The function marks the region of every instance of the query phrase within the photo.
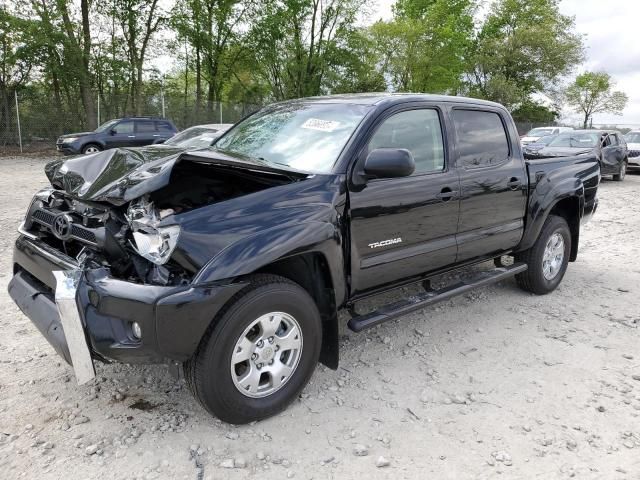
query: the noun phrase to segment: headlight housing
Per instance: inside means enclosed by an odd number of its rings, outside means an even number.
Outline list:
[[[159,212],[154,208],[152,201],[150,202],[144,197],[130,202],[126,217],[132,230],[133,242],[130,244],[139,255],[157,265],[162,265],[167,262],[176,246],[180,233],[180,225],[158,226],[162,218],[174,212],[172,210]]]
[[[77,137],[67,137],[62,139],[62,143],[71,143],[77,140],[79,138]]]
[[[134,239],[136,252],[144,258],[158,265],[161,265],[167,262],[177,243],[180,231],[180,227],[177,225],[166,227],[160,227],[153,229],[147,229],[147,232],[137,231],[133,232]]]

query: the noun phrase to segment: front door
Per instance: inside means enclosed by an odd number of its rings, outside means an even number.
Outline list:
[[[459,225],[457,238],[458,246],[457,262],[462,262],[504,251],[516,246],[522,238],[527,197],[527,179],[525,166],[520,153],[516,151],[516,142],[508,140],[516,138],[514,132],[510,133],[505,127],[506,123],[502,112],[479,109],[456,108],[451,112],[456,135],[457,163],[460,176],[461,192]]]
[[[458,194],[459,186],[457,170],[449,165],[446,144],[443,140],[442,112],[435,108],[413,108],[407,109],[395,109],[382,118],[359,157],[365,157],[371,151],[378,148],[404,148],[412,152],[416,165],[415,172],[409,177],[370,180],[362,190],[350,192],[351,272],[352,294],[361,293],[374,287],[394,282],[440,268],[454,262],[456,255],[456,238],[459,205]]]
[[[105,140],[107,148],[112,148],[133,146],[135,141],[135,137],[134,124],[132,120],[122,120],[112,128]]]

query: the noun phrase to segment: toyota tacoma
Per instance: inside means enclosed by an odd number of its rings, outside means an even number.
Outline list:
[[[80,384],[95,377],[94,362],[165,363],[182,372],[193,394],[210,413],[230,423],[246,423],[276,414],[300,394],[319,361],[334,369],[338,364],[338,310],[349,312],[348,328],[358,332],[476,288],[511,277],[526,291],[544,295],[555,290],[578,251],[581,224],[596,211],[600,169],[595,154],[524,161],[515,124],[506,109],[497,103],[458,97],[405,94],[364,94],[300,99],[271,105],[251,115],[225,133],[211,148],[195,151],[122,148],[50,163],[44,168],[51,185],[33,196],[15,244],[10,296],[73,369]],[[357,303],[368,297],[413,283],[423,286],[423,292],[364,313]],[[492,265],[456,283],[432,289],[431,277],[493,260]]]

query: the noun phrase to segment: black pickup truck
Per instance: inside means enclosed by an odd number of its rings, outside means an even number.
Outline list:
[[[189,387],[207,410],[225,421],[243,424],[281,411],[305,386],[319,360],[333,369],[338,365],[338,310],[351,312],[348,327],[357,332],[475,288],[513,276],[524,290],[542,295],[554,290],[577,255],[581,223],[596,211],[600,170],[595,155],[524,161],[514,121],[500,104],[457,97],[399,94],[368,94],[301,99],[268,106],[237,124],[207,150],[185,152],[178,150],[118,149],[49,164],[45,171],[52,185],[34,195],[15,245],[10,295],[53,346],[73,367],[80,384],[95,376],[94,362],[167,363],[183,373]],[[411,283],[421,283],[425,292],[361,315],[357,310],[359,300]],[[466,280],[437,289],[431,288],[431,277],[494,259],[495,263]]]

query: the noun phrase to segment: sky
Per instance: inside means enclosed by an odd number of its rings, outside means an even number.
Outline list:
[[[616,82],[616,88],[625,92],[630,98],[623,115],[599,114],[594,115],[594,124],[608,123],[623,126],[640,126],[640,27],[638,23],[640,16],[640,0],[561,0],[560,11],[564,14],[575,17],[576,31],[585,35],[586,61],[576,70],[575,74],[588,70],[603,70],[610,74]],[[377,0],[378,7],[372,16],[372,20],[379,18],[387,19],[391,18],[391,6],[395,0]],[[580,121],[581,116],[567,109],[563,114],[563,120],[570,122]]]

